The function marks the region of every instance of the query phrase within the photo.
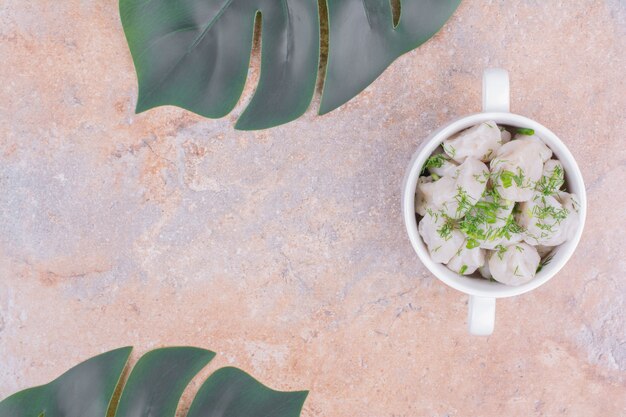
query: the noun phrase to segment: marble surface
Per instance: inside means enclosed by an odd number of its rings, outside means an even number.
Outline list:
[[[524,1],[466,0],[441,32],[421,48],[399,58],[365,93],[323,118],[316,115],[320,93],[306,115],[291,124],[260,132],[234,132],[233,127],[258,78],[258,56],[254,59],[245,96],[233,114],[221,120],[207,120],[176,108],[161,108],[135,116],[136,79],[114,0],[3,1],[0,7],[0,397],[50,380],[83,359],[119,346],[135,345],[134,359],[151,348],[166,345],[195,345],[218,351],[218,357],[191,384],[180,409],[181,416],[202,378],[224,364],[238,366],[278,390],[311,389],[302,416],[626,416],[626,343],[625,304],[626,154],[623,137],[626,130],[626,4],[620,0]],[[431,131],[451,118],[480,110],[481,70],[498,65],[511,71],[512,110],[540,121],[559,135],[577,158],[587,184],[589,208],[586,230],[574,258],[554,279],[531,294],[498,301],[496,331],[490,338],[469,337],[466,330],[467,297],[437,281],[416,258],[403,229],[399,200],[402,175],[413,151]]]

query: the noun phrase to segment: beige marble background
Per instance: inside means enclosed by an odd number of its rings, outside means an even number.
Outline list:
[[[626,416],[625,232],[626,130],[626,4],[620,0],[525,1],[465,0],[446,27],[425,46],[399,59],[365,92],[339,110],[321,118],[315,115],[319,97],[305,116],[289,125],[255,133],[235,132],[232,127],[243,106],[223,120],[207,120],[175,108],[160,108],[138,116],[132,113],[137,91],[134,70],[121,28],[115,0],[1,0],[0,5],[0,398],[32,385],[44,383],[88,357],[119,346],[135,345],[133,360],[148,349],[165,345],[195,345],[215,350],[219,356],[190,386],[182,410],[202,378],[227,363],[244,369],[277,390],[311,389],[302,416]],[[480,110],[480,73],[488,66],[502,66],[511,72],[513,111],[537,119],[561,136],[578,160],[587,183],[589,211],[585,233],[574,258],[555,279],[531,294],[498,301],[497,331],[489,338],[470,337],[466,331],[467,297],[435,280],[418,261],[404,233],[399,201],[402,175],[413,151],[433,129],[453,117]],[[248,101],[259,72],[255,59],[243,104]]]

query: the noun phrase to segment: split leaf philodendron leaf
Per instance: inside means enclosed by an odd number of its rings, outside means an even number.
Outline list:
[[[140,112],[162,105],[175,105],[210,118],[223,117],[233,109],[241,95],[246,81],[252,46],[255,18],[261,16],[261,70],[255,94],[236,124],[237,129],[250,130],[267,128],[294,120],[306,111],[313,96],[317,76],[320,52],[320,19],[317,0],[120,0],[120,15],[138,75],[139,93],[136,110]],[[438,31],[462,0],[403,0],[398,26],[394,28],[390,0],[318,0],[328,9],[329,29],[329,56],[320,114],[333,110],[357,95],[380,75],[389,64],[402,54],[419,46]]]
[[[327,0],[329,21],[329,55],[325,82],[320,111],[321,115],[337,108],[357,95],[370,84],[399,56],[416,48],[432,37],[449,18],[460,3],[460,0],[406,0],[401,2],[401,12],[398,26],[394,28],[389,0]]]
[[[46,417],[70,417],[105,416],[115,389],[119,382],[132,348],[125,347],[102,354],[88,360],[71,369],[54,381],[48,384],[24,390],[9,397],[0,402],[0,417],[37,417],[43,414]]]
[[[191,347],[178,347],[155,349],[141,357],[131,372],[125,385],[121,386],[122,375],[132,348],[126,347],[99,355],[76,366],[51,383],[19,392],[0,402],[0,417],[135,417],[140,416],[163,417],[174,417],[182,394],[189,382],[216,354],[210,351]],[[227,367],[218,370],[206,380],[193,400],[188,417],[216,416],[233,417],[298,417],[308,392],[280,392],[269,389],[244,372],[234,368]],[[117,404],[115,392],[117,388],[121,394]]]
[[[191,406],[187,417],[201,417],[217,415],[224,417],[259,416],[276,417],[293,417],[299,415],[307,395],[307,391],[293,392],[281,392],[272,390],[261,385],[253,378],[244,372],[233,367],[224,367],[213,373],[201,387]],[[219,409],[220,413],[215,413],[215,409]]]

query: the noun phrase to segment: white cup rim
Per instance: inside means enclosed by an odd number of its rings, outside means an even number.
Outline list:
[[[573,254],[581,238],[586,218],[587,201],[585,187],[582,175],[574,157],[562,141],[551,131],[540,123],[523,116],[506,112],[483,112],[462,117],[450,122],[431,134],[416,151],[407,170],[403,184],[402,207],[407,233],[414,249],[421,261],[437,278],[453,288],[471,295],[484,297],[499,298],[515,296],[534,290],[548,281],[566,264]],[[490,120],[500,124],[533,129],[536,133],[553,152],[555,157],[560,160],[564,167],[569,192],[576,193],[580,203],[579,213],[580,221],[578,228],[573,238],[558,246],[551,261],[538,272],[534,279],[520,286],[509,286],[496,282],[462,276],[450,270],[446,266],[433,261],[418,231],[414,205],[417,182],[423,165],[432,152],[447,138],[460,131],[479,123]]]

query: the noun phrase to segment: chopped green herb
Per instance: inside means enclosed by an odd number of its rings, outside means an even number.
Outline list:
[[[535,134],[535,132],[533,129],[527,128],[518,128],[517,131],[519,134],[531,136]]]
[[[475,180],[481,184],[486,184],[488,181],[490,177],[490,173],[488,171],[484,171],[479,174],[474,174],[473,177]]]
[[[517,167],[517,174],[512,171],[506,170],[501,171],[493,175],[493,181],[496,182],[499,180],[503,187],[506,188],[513,186],[513,182],[519,188],[527,188],[531,187],[530,181],[526,177],[526,175],[524,175],[524,171],[521,167]],[[503,162],[502,160],[497,162]]]
[[[441,238],[445,240],[449,240],[451,238],[452,232],[454,229],[455,224],[453,219],[446,217],[446,218],[443,224],[437,231]]]
[[[456,150],[454,146],[447,144],[443,144],[442,146],[444,150],[450,157],[454,158],[455,154],[456,154]]]
[[[440,179],[441,177],[439,175],[432,173],[434,174],[431,174],[432,177],[434,181],[436,181]]]
[[[482,156],[481,160],[486,160],[490,159],[490,158],[493,153],[493,149],[488,149],[488,152],[484,155]]]
[[[478,242],[495,239],[499,233],[499,228],[492,226],[498,222],[500,210],[508,208],[511,203],[501,199],[499,195],[492,190],[486,190],[483,194],[483,199],[479,201],[469,210],[468,210],[463,218],[459,223],[459,229],[470,239]]]
[[[504,237],[509,240],[513,234],[518,234],[524,232],[524,228],[515,222],[515,217],[511,214],[507,219],[505,224],[499,231],[496,237]]]
[[[477,240],[476,240],[471,238],[467,240],[466,248],[471,250],[481,245],[480,244]]]
[[[459,271],[459,272],[462,276],[466,271],[468,268],[468,266],[466,265],[462,265],[462,266]]]
[[[552,195],[559,191],[564,183],[564,172],[563,168],[559,165],[555,165],[554,169],[549,176],[542,176],[536,185],[536,190],[547,196]]]
[[[431,156],[426,160],[426,161],[422,168],[421,175],[423,175],[426,171],[427,170],[431,168],[441,168],[446,160],[446,158],[444,154],[436,154]]]
[[[498,244],[500,245],[496,245],[495,249],[497,250],[497,255],[500,260],[503,260],[504,255],[507,251],[507,249],[504,245]]]
[[[499,177],[504,188],[508,188],[512,186],[514,181],[517,187],[523,187],[525,176],[523,170],[519,166],[517,175],[511,171],[507,170],[502,171],[499,175]]]
[[[457,193],[454,198],[457,203],[456,218],[460,217],[474,206],[474,199],[468,195],[466,191],[460,186],[457,189]]]
[[[504,188],[508,188],[512,186],[513,177],[515,174],[510,171],[506,170],[501,173],[500,177],[502,184]]]

